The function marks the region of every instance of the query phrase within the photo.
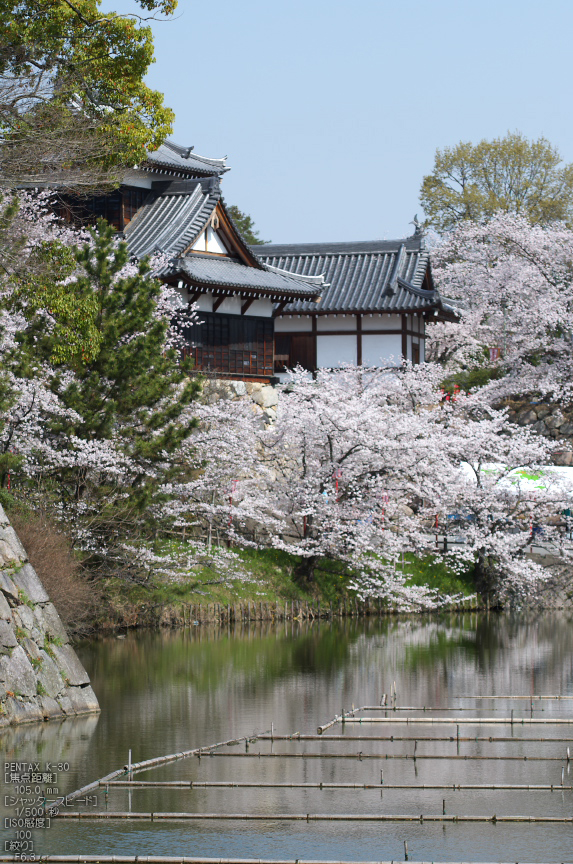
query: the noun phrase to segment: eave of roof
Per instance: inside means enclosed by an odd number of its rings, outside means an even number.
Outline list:
[[[167,276],[172,281],[181,277],[190,284],[211,290],[228,289],[233,292],[250,293],[271,297],[279,301],[302,298],[312,303],[318,292],[316,288],[292,276],[279,274],[268,270],[255,268],[223,256],[204,256],[197,253],[173,260],[167,273],[161,275]]]

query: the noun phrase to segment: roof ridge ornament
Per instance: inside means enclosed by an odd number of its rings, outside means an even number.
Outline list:
[[[417,214],[415,214],[413,220],[408,224],[413,224],[414,226],[414,235],[419,235],[423,233],[423,227],[421,223],[420,223],[418,219]]]

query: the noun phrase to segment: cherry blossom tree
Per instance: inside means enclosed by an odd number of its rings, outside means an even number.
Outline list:
[[[493,409],[480,395],[461,396],[455,400],[444,400],[439,385],[441,368],[428,364],[396,370],[349,367],[334,373],[320,370],[314,379],[299,368],[283,390],[276,426],[260,437],[268,453],[273,453],[276,479],[270,493],[275,509],[283,515],[284,529],[270,538],[271,544],[304,557],[300,576],[309,581],[320,558],[328,557],[343,561],[357,574],[354,584],[361,596],[383,596],[404,607],[439,605],[435,592],[411,586],[395,566],[405,552],[421,556],[431,554],[457,568],[474,566],[478,591],[492,603],[529,594],[536,583],[547,578],[550,573],[531,559],[532,522],[543,524],[547,542],[559,542],[558,528],[550,524],[569,503],[568,491],[559,484],[540,486],[533,495],[524,490],[518,471],[526,469],[529,476],[550,461],[550,443],[508,422],[506,411]],[[435,549],[436,518],[441,544]]]
[[[434,274],[442,294],[458,300],[462,318],[459,324],[437,324],[430,327],[430,355],[444,362],[449,373],[488,365],[494,376],[487,389],[493,403],[509,396],[536,392],[557,401],[570,402],[573,395],[573,231],[559,225],[550,227],[532,226],[524,219],[501,213],[485,224],[462,223],[434,253]]]
[[[4,272],[1,279],[0,364],[3,372],[0,425],[3,482],[18,480],[56,507],[61,518],[66,518],[81,549],[113,557],[111,550],[123,548],[126,535],[131,534],[131,542],[148,538],[157,532],[155,500],[163,497],[162,486],[189,471],[177,452],[196,424],[190,407],[200,388],[176,350],[190,314],[174,316],[175,291],[153,279],[152,268],[159,269],[165,261],[131,262],[125,244],[118,244],[104,225],[90,235],[76,233],[58,223],[48,209],[46,195],[29,195],[7,201],[2,211],[5,243]]]

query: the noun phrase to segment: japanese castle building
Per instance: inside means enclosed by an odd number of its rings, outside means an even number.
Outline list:
[[[236,228],[222,198],[221,181],[227,169],[226,160],[201,157],[167,140],[143,165],[129,172],[118,192],[93,198],[83,204],[84,215],[104,217],[123,234],[133,255],[138,258],[160,251],[170,261],[162,278],[178,287],[184,303],[196,303],[201,321],[188,331],[189,350],[198,371],[212,372],[219,377],[265,382],[298,364],[310,370],[347,363],[377,366],[400,362],[403,357],[415,363],[423,361],[426,321],[453,317],[453,310],[444,304],[434,286],[423,236],[419,231],[404,240],[347,243],[247,246]]]
[[[256,246],[257,255],[267,264],[303,277],[323,277],[320,300],[313,302],[300,298],[275,313],[275,370],[291,368],[299,364],[308,369],[337,367],[343,363],[376,366],[400,363],[403,358],[417,364],[425,360],[425,327],[428,320],[455,320],[455,312],[442,301],[432,281],[429,258],[422,232],[417,229],[414,235],[405,239],[364,242]]]

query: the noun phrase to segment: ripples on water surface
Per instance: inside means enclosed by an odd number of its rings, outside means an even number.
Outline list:
[[[573,792],[560,790],[563,767],[565,787],[573,778],[566,760],[567,746],[573,755],[573,725],[520,725],[519,718],[573,719],[573,700],[529,702],[531,694],[573,695],[573,617],[562,614],[519,617],[462,615],[443,617],[249,626],[228,631],[197,627],[190,630],[136,633],[83,644],[78,648],[102,707],[101,716],[9,730],[0,737],[6,761],[68,760],[71,772],[60,776],[60,792],[67,793],[126,764],[130,747],[134,762],[272,729],[277,734],[315,734],[317,727],[354,706],[377,706],[396,681],[397,706],[457,708],[449,711],[364,711],[361,716],[402,718],[454,717],[514,717],[514,725],[460,725],[458,745],[456,726],[409,724],[336,724],[320,740],[258,740],[248,746],[250,754],[329,754],[329,758],[243,756],[245,744],[223,748],[217,756],[192,757],[136,775],[136,780],[265,783],[365,783],[391,785],[518,784],[555,785],[555,791],[419,789],[331,789],[271,787],[110,788],[106,805],[104,790],[98,792],[98,810],[269,814],[269,820],[250,823],[236,821],[55,823],[47,832],[36,832],[36,851],[48,854],[139,854],[284,859],[403,860],[406,840],[411,861],[573,861],[573,825],[556,823],[308,822],[273,822],[272,814],[442,814],[471,815],[573,816]],[[427,759],[423,756],[517,756],[521,759]],[[523,696],[521,701],[471,699],[476,695]],[[344,734],[346,740],[328,740],[327,736]],[[406,755],[408,759],[367,758]],[[395,741],[374,739],[394,735]],[[373,740],[350,740],[367,735]]]

